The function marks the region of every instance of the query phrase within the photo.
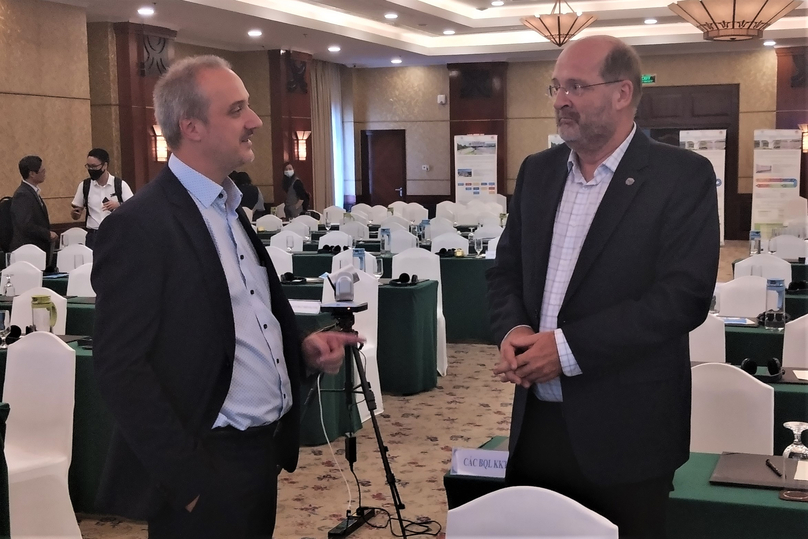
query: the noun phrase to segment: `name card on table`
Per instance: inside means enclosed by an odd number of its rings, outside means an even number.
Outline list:
[[[289,300],[290,305],[292,308],[294,313],[299,314],[320,314],[320,301],[312,300]]]
[[[808,370],[796,370],[796,369],[793,371],[796,377],[801,380],[808,381]]]
[[[479,449],[457,448],[453,448],[452,453],[452,463],[451,470],[454,475],[465,475],[498,478],[504,478],[509,454],[508,451],[502,451]]]

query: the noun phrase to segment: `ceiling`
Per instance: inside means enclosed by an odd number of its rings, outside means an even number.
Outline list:
[[[135,22],[170,28],[177,31],[177,41],[236,51],[268,49],[289,49],[310,53],[316,58],[358,67],[386,67],[395,56],[402,59],[402,65],[426,65],[458,62],[547,60],[556,58],[559,48],[520,24],[520,17],[550,13],[553,3],[527,0],[505,0],[502,7],[493,7],[489,0],[157,0],[49,0],[86,8],[88,21]],[[573,9],[598,15],[598,20],[580,35],[608,34],[616,36],[637,47],[641,54],[702,53],[763,48],[762,40],[729,43],[705,42],[700,31],[674,14],[666,5],[672,0],[588,0],[571,2]],[[764,32],[764,39],[777,40],[777,46],[808,45],[808,3],[802,2],[800,6]],[[136,9],[152,5],[155,15],[141,18]],[[249,29],[260,29],[264,34],[256,39],[246,36]],[[338,53],[327,52],[331,44],[342,47]],[[390,11],[399,17],[388,21],[383,15]],[[646,25],[644,19],[657,18],[658,24]],[[455,30],[455,35],[443,35],[444,30]]]

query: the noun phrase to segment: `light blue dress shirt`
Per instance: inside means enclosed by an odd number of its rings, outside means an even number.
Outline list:
[[[221,186],[190,167],[172,154],[167,165],[192,197],[204,220],[217,250],[230,293],[235,329],[235,356],[230,388],[213,427],[231,426],[241,430],[275,422],[292,407],[292,392],[283,352],[283,342],[280,324],[271,311],[269,286],[266,270],[260,263],[254,248],[238,218],[236,211],[241,201],[241,193],[230,179],[226,178]]]

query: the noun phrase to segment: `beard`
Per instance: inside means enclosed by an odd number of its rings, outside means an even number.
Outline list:
[[[571,148],[577,151],[591,151],[599,149],[610,140],[616,131],[616,121],[609,116],[606,102],[582,119],[581,114],[574,110],[569,109],[555,110],[556,120],[559,135]]]

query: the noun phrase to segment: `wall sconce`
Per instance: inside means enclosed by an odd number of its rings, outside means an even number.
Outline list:
[[[808,124],[798,124],[798,128],[799,128],[801,132],[802,142],[801,146],[802,150],[802,153],[808,153]]]
[[[154,160],[158,162],[167,162],[168,160],[169,152],[168,147],[160,126],[156,124],[152,126],[152,151]]]
[[[311,131],[294,131],[294,153],[296,161],[307,161],[307,141],[311,134]]]

